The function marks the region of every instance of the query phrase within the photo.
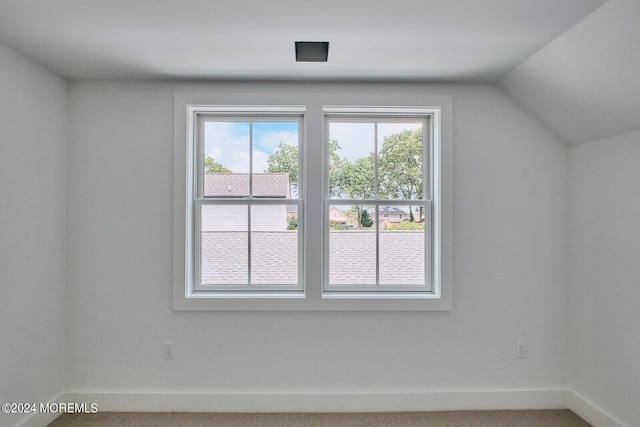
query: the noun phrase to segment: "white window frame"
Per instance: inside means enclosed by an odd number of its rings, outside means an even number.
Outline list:
[[[350,107],[327,107],[323,109],[325,124],[325,137],[324,142],[325,158],[324,207],[325,211],[323,227],[324,229],[323,298],[425,299],[441,299],[441,286],[439,260],[441,235],[440,224],[440,209],[441,191],[439,162],[433,159],[441,159],[440,126],[440,108],[414,107],[409,108],[387,107],[366,108]],[[424,249],[425,287],[389,285],[379,285],[379,230],[376,226],[376,284],[372,286],[331,285],[329,281],[330,275],[330,224],[328,212],[331,207],[337,205],[374,205],[375,224],[379,224],[379,207],[384,206],[422,206],[428,221],[428,229],[425,225],[425,245]],[[376,197],[365,199],[343,199],[330,197],[329,192],[328,166],[329,162],[329,127],[331,123],[371,123],[377,128],[379,123],[404,122],[422,122],[423,159],[422,181],[424,198],[411,200],[401,199],[380,199]],[[376,161],[377,166],[377,130],[374,137]],[[378,182],[378,170],[374,170],[374,182]]]
[[[453,258],[452,235],[453,207],[453,99],[450,95],[400,94],[384,91],[380,93],[318,92],[291,91],[267,92],[176,93],[174,101],[174,159],[173,310],[322,311],[450,311],[453,307]],[[300,149],[302,153],[302,172],[299,178],[304,188],[299,194],[305,218],[298,223],[303,229],[303,263],[304,275],[301,290],[293,292],[270,292],[260,295],[252,295],[244,293],[219,295],[193,295],[188,292],[189,279],[187,266],[194,258],[188,243],[187,219],[189,212],[187,199],[190,168],[188,159],[193,153],[189,152],[188,107],[221,106],[228,110],[256,111],[262,108],[283,112],[304,112],[304,135]],[[433,133],[439,144],[433,158],[434,173],[438,174],[440,201],[433,208],[434,219],[437,223],[439,237],[434,255],[434,269],[437,273],[432,293],[419,295],[402,293],[391,293],[366,295],[349,293],[323,293],[324,222],[326,218],[324,190],[325,158],[325,112],[350,111],[357,113],[390,110],[386,105],[402,105],[404,109],[424,109],[437,111]]]
[[[188,293],[193,296],[197,295],[205,297],[250,297],[279,296],[303,291],[303,225],[304,221],[303,200],[299,197],[286,199],[246,197],[238,198],[206,197],[204,193],[204,174],[201,168],[193,168],[193,164],[204,165],[204,127],[207,122],[248,122],[253,130],[253,123],[286,121],[298,123],[298,192],[303,194],[302,169],[302,141],[304,117],[304,108],[284,107],[245,107],[189,106],[187,110],[188,118],[189,140],[193,153],[187,185],[187,199],[191,201],[192,211],[187,220],[192,222],[187,225],[187,244],[193,247],[192,273],[193,277],[189,284]],[[251,207],[267,205],[287,206],[296,204],[300,225],[297,230],[298,257],[297,261],[298,269],[296,285],[271,284],[267,285],[263,284],[259,285],[252,284],[252,250],[251,246],[252,232],[252,222]],[[202,283],[201,235],[200,230],[202,206],[242,206],[247,208],[248,283],[244,285],[232,284],[208,285]],[[248,180],[250,193],[253,186],[253,131],[250,135],[249,158],[250,168]]]
[[[304,218],[303,201],[300,195],[304,193],[302,161],[302,140],[305,108],[301,107],[239,106],[214,106],[190,105],[186,108],[186,136],[185,192],[186,209],[184,230],[185,236],[185,298],[277,298],[302,296],[304,292],[303,279],[303,253],[304,249],[303,228]],[[240,198],[204,197],[204,173],[198,165],[204,165],[204,126],[207,121],[242,121],[252,123],[271,121],[294,121],[298,123],[299,161],[298,197],[289,199],[260,199],[250,196]],[[267,206],[265,205],[297,206],[300,225],[297,230],[298,240],[298,272],[296,285],[251,285],[251,206]],[[248,284],[244,285],[206,285],[201,283],[201,238],[200,227],[202,206],[223,206],[239,205],[247,208],[248,262]],[[252,141],[249,148],[251,165],[253,153]],[[249,188],[252,187],[252,169],[249,173]]]

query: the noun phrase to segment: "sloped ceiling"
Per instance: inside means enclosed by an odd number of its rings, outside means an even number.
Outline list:
[[[573,145],[602,139],[640,129],[640,0],[610,0],[580,22],[503,77],[497,84],[569,145]]]

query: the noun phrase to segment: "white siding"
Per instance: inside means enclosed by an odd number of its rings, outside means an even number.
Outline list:
[[[201,221],[202,225],[201,227],[202,231],[248,231],[248,225],[247,206],[243,205],[232,205],[228,206],[214,205],[204,205],[202,209]]]
[[[233,205],[229,206],[215,205],[206,205],[202,207],[202,231],[248,231],[247,210],[247,206],[243,205]],[[286,230],[287,226],[286,209],[287,205],[275,205],[255,206],[252,207],[252,231],[267,231]]]
[[[255,206],[252,207],[252,230],[259,231],[286,230],[287,226],[286,211],[287,205],[279,205]]]

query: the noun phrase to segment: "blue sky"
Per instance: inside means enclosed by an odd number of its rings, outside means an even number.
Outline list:
[[[333,140],[337,140],[341,148],[337,155],[351,161],[367,156],[375,150],[374,141],[374,123],[357,123],[331,122],[329,130],[329,138]],[[414,123],[378,123],[378,144],[381,145],[385,137],[406,130],[415,130],[422,127],[422,122]]]
[[[250,122],[232,122],[206,122],[205,127],[205,156],[210,156],[225,167],[237,173],[249,173],[250,131]],[[254,173],[264,172],[267,167],[267,160],[270,154],[274,153],[280,143],[298,146],[298,122],[255,122],[253,132],[254,143],[253,152]]]
[[[205,156],[211,156],[219,163],[236,173],[249,173],[250,122],[215,121],[205,123]],[[280,143],[298,146],[298,122],[254,122],[253,136],[254,140],[254,173],[266,171],[268,156],[274,153]],[[352,123],[334,122],[330,124],[329,137],[338,141],[341,147],[338,155],[351,161],[367,156],[374,151],[374,123]],[[379,123],[378,128],[378,144],[381,144],[385,137],[403,130],[415,130],[421,127],[422,123]]]

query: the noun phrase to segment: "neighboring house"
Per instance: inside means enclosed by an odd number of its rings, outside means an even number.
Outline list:
[[[335,206],[330,208],[329,215],[329,221],[343,224],[347,223],[348,219],[347,215]]]
[[[204,205],[202,213],[202,231],[247,231],[247,205]],[[249,173],[206,173],[204,181],[204,198],[240,198],[249,196]],[[288,173],[255,173],[253,177],[252,189],[254,198],[274,198],[287,199],[291,198],[289,179]],[[251,224],[252,231],[264,231],[287,230],[287,215],[288,205],[253,205],[252,209]]]
[[[379,209],[379,221],[380,223],[379,228],[383,230],[387,228],[390,225],[409,221],[409,213],[398,207],[394,206],[381,206]]]
[[[287,219],[297,219],[298,215],[298,206],[296,205],[287,205],[286,210]]]
[[[381,206],[379,209],[379,216],[380,228],[384,229],[388,224],[392,224],[409,221],[409,213],[401,208],[393,206]],[[329,220],[335,223],[346,224],[349,220],[348,216],[335,206],[330,208],[329,215]],[[375,222],[375,218],[373,218]]]
[[[386,221],[390,223],[397,223],[409,220],[409,213],[398,207],[394,206],[381,206],[379,209],[379,217],[381,222]]]

